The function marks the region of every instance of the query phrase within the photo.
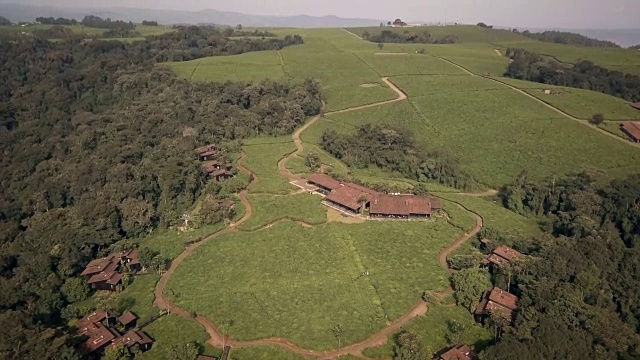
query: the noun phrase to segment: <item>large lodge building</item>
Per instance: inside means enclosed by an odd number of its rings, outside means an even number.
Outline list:
[[[423,218],[430,218],[433,212],[441,210],[441,203],[439,199],[428,197],[412,195],[393,195],[381,193],[371,189],[352,183],[344,183],[334,179],[327,175],[323,174],[312,174],[308,179],[309,184],[316,186],[320,192],[326,195],[326,201],[333,206],[345,211],[352,213],[360,213],[363,209],[368,209],[370,218],[393,218],[400,219]]]

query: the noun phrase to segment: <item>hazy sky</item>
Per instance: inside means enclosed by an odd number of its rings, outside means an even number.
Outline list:
[[[0,2],[75,7],[130,7],[185,10],[217,9],[255,14],[278,15],[296,15],[301,14],[384,19],[399,17],[406,21],[443,21],[446,15],[448,21],[457,21],[471,23],[482,21],[496,25],[529,27],[626,28],[640,28],[640,0],[634,0],[225,0],[37,0],[0,0]]]

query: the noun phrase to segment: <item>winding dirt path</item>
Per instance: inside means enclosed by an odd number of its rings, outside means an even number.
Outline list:
[[[325,359],[333,359],[346,355],[367,359],[361,352],[367,348],[381,346],[387,342],[388,338],[416,317],[425,315],[428,310],[428,304],[419,298],[414,305],[406,314],[387,325],[379,331],[363,341],[337,349],[325,351],[318,351],[302,348],[284,338],[274,337],[250,341],[242,341],[234,340],[224,333],[207,318],[197,315],[194,319],[204,327],[210,337],[209,343],[214,346],[221,347],[228,345],[239,348],[259,346],[277,346],[303,356]],[[224,229],[210,235],[201,241],[187,246],[181,254],[172,261],[171,265],[158,282],[155,291],[155,306],[186,318],[193,318],[189,311],[176,305],[166,298],[164,294],[167,282],[176,269],[194,250],[215,238],[227,233],[240,231],[235,227],[244,222],[252,216],[253,210],[247,196],[247,190],[244,190],[238,195],[245,208],[245,213],[242,218]],[[293,139],[296,146],[296,150],[282,158],[278,163],[278,168],[282,175],[291,181],[302,179],[298,175],[292,174],[286,167],[287,160],[303,152],[304,148],[300,137],[301,133],[307,129],[320,119],[319,115],[314,117],[294,132]],[[439,259],[441,266],[448,270],[445,257],[452,252],[477,233],[482,228],[482,219],[479,215],[474,213],[476,217],[476,226],[461,236],[452,244],[440,252]],[[326,113],[326,115],[350,112],[406,100],[408,96],[385,76],[382,81],[398,95],[396,99],[379,102]],[[242,160],[246,157],[245,151],[241,151],[241,156],[237,163],[238,169],[251,175],[251,184],[255,183],[258,179],[256,175],[242,164]],[[263,230],[288,219],[280,219],[250,232]],[[440,292],[441,297],[448,295],[453,292],[450,288]],[[313,225],[298,221],[303,227],[312,227]],[[483,193],[475,196],[483,196]]]
[[[514,86],[500,80],[493,78],[476,74],[461,66],[445,58],[434,56],[442,61],[446,62],[460,69],[469,75],[484,78],[500,84],[513,90],[533,100],[558,113],[568,119],[575,121],[596,131],[604,135],[634,147],[640,148],[640,143],[634,143],[623,138],[615,135],[592,124],[585,120],[577,118],[562,110],[530,94]]]
[[[470,213],[475,217],[476,223],[473,229],[466,232],[451,245],[441,250],[438,256],[439,262],[442,267],[446,269],[451,273],[455,271],[449,268],[447,262],[447,256],[457,249],[474,236],[482,229],[483,225],[483,218],[478,214],[465,207],[461,204],[454,201],[448,200],[455,203],[458,207]]]

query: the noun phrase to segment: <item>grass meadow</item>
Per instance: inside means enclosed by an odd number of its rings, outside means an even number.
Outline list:
[[[138,316],[138,324],[142,324],[159,314],[159,309],[152,305],[155,299],[154,290],[160,276],[156,274],[146,274],[133,277],[133,282],[126,287],[122,292],[118,294],[118,309],[120,313],[129,310]]]
[[[166,258],[172,259],[178,256],[184,249],[187,244],[198,241],[224,228],[224,223],[206,226],[188,231],[182,232],[175,230],[171,230],[159,231],[140,240],[140,247],[147,247],[157,252]]]
[[[437,254],[441,248],[452,242],[461,232],[444,221],[424,222],[371,222],[359,225],[334,223],[305,228],[293,223],[280,223],[267,230],[256,233],[237,233],[225,235],[205,245],[186,260],[171,278],[168,285],[174,301],[179,305],[218,322],[231,318],[235,324],[227,330],[233,338],[248,340],[274,336],[284,337],[301,346],[316,349],[328,349],[336,346],[331,328],[339,323],[346,329],[345,344],[360,341],[381,328],[388,319],[395,319],[407,311],[425,289],[444,289],[448,283],[448,273],[438,265]],[[212,269],[212,273],[201,269]],[[193,288],[202,289],[194,293]]]
[[[245,231],[253,231],[281,219],[287,219],[299,221],[314,225],[323,223],[327,221],[327,209],[321,204],[322,198],[319,196],[306,193],[283,196],[261,195],[250,195],[249,200],[253,207],[254,213],[248,220],[239,226],[239,229]]]
[[[168,359],[169,349],[173,346],[194,342],[205,352],[203,354],[219,356],[221,352],[208,344],[209,337],[204,328],[198,323],[191,319],[183,318],[173,314],[168,314],[158,319],[143,329],[147,333],[154,339],[152,348],[136,357],[142,360],[164,360]]]
[[[293,188],[286,178],[282,176],[278,169],[277,164],[282,158],[296,150],[296,148],[290,137],[283,138],[258,138],[245,142],[243,149],[247,157],[242,160],[242,164],[256,174],[257,180],[248,186],[249,193],[289,194]],[[275,142],[279,140],[288,142]]]
[[[230,358],[236,360],[275,360],[273,359],[282,360],[305,360],[306,358],[299,355],[275,346],[256,346],[258,347],[244,348],[233,348],[230,354]]]

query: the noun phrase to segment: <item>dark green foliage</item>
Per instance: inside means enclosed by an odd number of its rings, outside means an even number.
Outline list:
[[[311,152],[305,155],[305,165],[310,168],[312,172],[315,172],[320,168],[321,164],[321,160],[318,154],[314,152]]]
[[[193,342],[189,343],[171,346],[167,355],[166,353],[166,359],[177,360],[195,360],[199,353],[199,345]]]
[[[595,125],[599,125],[603,123],[604,121],[605,120],[603,115],[599,113],[598,114],[594,114],[590,120],[590,124],[591,123]]]
[[[629,47],[628,49],[639,50],[640,50],[640,44],[636,45],[634,45]]]
[[[461,188],[469,188],[473,183],[469,176],[460,169],[457,160],[448,154],[436,151],[424,154],[414,147],[413,140],[409,133],[383,124],[378,125],[366,124],[359,128],[355,135],[342,135],[333,130],[326,130],[321,139],[322,148],[351,167],[366,168],[370,166],[376,166],[391,171],[397,172],[418,181],[436,181],[446,185]]]
[[[240,24],[240,29],[236,28],[236,29],[231,35],[231,36],[236,37],[253,36],[251,37],[274,37],[278,36],[276,34],[269,31],[256,29],[252,31],[248,31],[244,30],[243,32],[241,25]]]
[[[389,30],[384,30],[379,34],[369,35],[365,40],[378,43],[413,43],[436,44],[446,44],[457,43],[459,40],[457,36],[453,35],[448,35],[440,39],[434,39],[428,31],[424,31],[416,34],[408,32],[402,33]]]
[[[151,21],[143,20],[142,23],[142,25],[147,26],[158,26],[158,22],[156,21]]]
[[[584,36],[576,33],[556,31],[545,31],[541,33],[532,33],[528,31],[524,31],[519,34],[544,42],[582,46],[587,47],[597,47],[620,48],[620,46],[610,41],[600,40]]]
[[[398,335],[394,351],[394,360],[426,360],[430,358],[430,355],[419,337],[411,332],[405,332]]]
[[[521,306],[514,329],[505,332],[500,343],[486,351],[485,358],[496,359],[516,358],[521,359],[568,358],[578,350],[582,357],[598,359],[623,358],[638,358],[640,322],[640,305],[637,301],[640,296],[640,277],[638,273],[640,253],[640,175],[614,181],[607,185],[595,181],[595,177],[585,173],[533,182],[523,173],[515,182],[502,189],[501,196],[506,206],[522,214],[533,214],[546,219],[549,234],[540,238],[528,240],[527,253],[533,257],[524,263],[522,268],[512,274],[515,286],[512,291],[520,295]]]
[[[82,25],[93,28],[116,29],[124,29],[131,30],[135,29],[135,25],[131,22],[128,23],[120,20],[113,21],[109,18],[105,19],[95,16],[91,15],[86,15],[81,22]]]
[[[509,48],[505,54],[513,60],[504,75],[512,78],[562,86],[586,89],[600,92],[619,97],[632,102],[640,101],[640,76],[622,73],[618,71],[612,71],[594,64],[589,61],[580,61],[572,67],[567,67],[554,61],[550,61],[539,55],[526,50]]]
[[[78,22],[74,19],[68,19],[60,17],[56,18],[52,17],[38,17],[34,20],[39,23],[43,24],[52,25],[76,25]]]
[[[27,354],[31,333],[36,338],[48,328],[53,329],[63,324],[61,314],[68,302],[82,299],[83,291],[75,279],[90,259],[108,254],[110,246],[122,240],[142,236],[155,228],[184,224],[182,216],[191,209],[206,187],[207,177],[193,152],[194,148],[208,143],[220,144],[258,135],[282,135],[290,133],[309,116],[317,114],[321,105],[320,84],[311,80],[295,85],[270,82],[243,84],[234,83],[197,85],[177,78],[171,71],[155,64],[170,52],[202,56],[227,54],[228,44],[214,42],[188,50],[189,34],[214,34],[208,30],[190,28],[172,33],[179,39],[156,37],[152,40],[130,44],[115,42],[74,40],[51,42],[35,37],[24,37],[8,42],[0,42],[0,97],[1,141],[0,202],[0,316],[10,313],[20,314],[25,327],[17,329],[15,346]],[[144,247],[140,252],[143,265],[154,271],[164,270],[169,260],[152,253],[146,254]],[[49,355],[25,357],[47,359],[62,356],[53,352]],[[257,39],[243,44],[256,44],[255,49],[267,48]],[[239,46],[234,52],[250,51],[254,48]],[[277,46],[284,46],[285,40],[276,40]],[[103,306],[112,307],[106,297]]]
[[[75,277],[71,278],[68,278],[63,285],[61,290],[63,294],[68,302],[75,302],[85,300],[88,296],[90,290],[85,278],[80,277]]]
[[[486,269],[474,268],[467,268],[459,271],[453,275],[452,280],[453,287],[455,291],[455,296],[457,304],[466,308],[471,312],[478,303],[481,297],[482,293],[490,288],[491,284],[489,279],[489,275]]]
[[[492,29],[494,27],[491,25],[487,25],[487,24],[483,22],[478,22],[480,23],[477,23],[478,28],[479,27]]]

